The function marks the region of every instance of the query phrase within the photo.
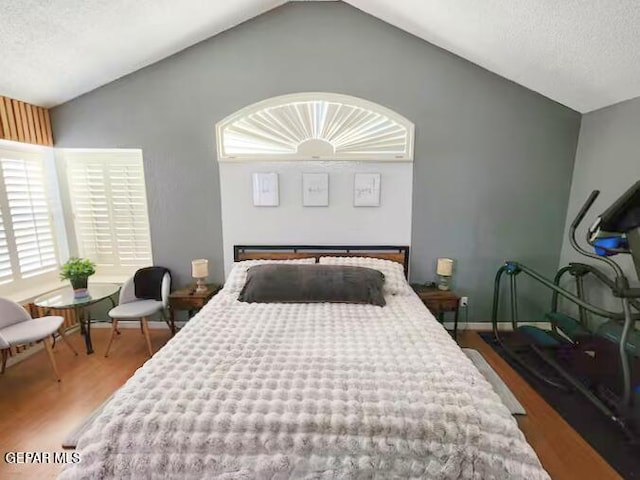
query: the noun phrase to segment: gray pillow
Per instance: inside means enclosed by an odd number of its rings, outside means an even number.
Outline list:
[[[246,282],[238,298],[239,301],[251,303],[320,303],[325,302],[336,303],[368,304],[382,306],[386,304],[383,294],[384,276],[380,271],[362,267],[327,265],[305,265],[265,264],[252,267],[248,269]]]

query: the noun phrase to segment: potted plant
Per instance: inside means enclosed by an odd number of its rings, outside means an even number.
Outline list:
[[[88,283],[88,277],[95,273],[95,265],[90,259],[83,259],[76,257],[70,257],[66,263],[62,265],[60,272],[60,278],[63,280],[69,280],[74,290],[74,295],[78,298],[88,295],[87,287]]]

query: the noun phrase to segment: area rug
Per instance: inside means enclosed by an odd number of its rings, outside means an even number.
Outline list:
[[[581,395],[576,392],[565,392],[552,387],[537,379],[505,353],[503,349],[494,341],[493,334],[484,332],[479,335],[489,345],[550,405],[554,408],[575,431],[581,436],[626,480],[640,479],[640,447],[631,443],[617,426]],[[527,362],[544,372],[546,365],[534,355],[530,355],[525,358]],[[503,332],[502,336],[504,341],[509,342],[511,332]]]
[[[513,415],[526,415],[526,411],[511,391],[498,375],[487,362],[484,358],[481,353],[474,349],[462,348],[463,351],[484,377],[490,384],[503,403]]]
[[[69,449],[76,449],[78,441],[82,434],[89,428],[91,424],[94,420],[102,411],[107,404],[111,399],[114,396],[112,395],[104,402],[87,417],[83,421],[80,425],[79,425],[71,432],[68,435],[63,441],[62,448]]]

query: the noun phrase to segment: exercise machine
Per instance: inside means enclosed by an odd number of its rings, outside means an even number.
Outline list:
[[[640,180],[603,212],[587,230],[586,241],[594,250],[590,251],[579,245],[576,239],[576,231],[600,193],[596,190],[592,192],[570,225],[569,234],[570,243],[577,252],[595,261],[609,270],[609,274],[590,264],[574,262],[560,269],[552,281],[519,262],[508,261],[498,270],[495,280],[492,316],[494,340],[501,345],[505,353],[536,378],[556,388],[578,391],[630,436],[635,438],[634,430],[640,433],[640,335],[635,329],[635,321],[640,320],[640,314],[632,312],[632,308],[640,312],[640,288],[632,288],[625,273],[612,257],[623,254],[630,255],[640,279]],[[521,325],[518,318],[517,279],[521,273],[552,291],[551,311],[545,316],[552,329],[544,329],[534,325]],[[588,302],[585,293],[585,277],[590,277],[610,291],[613,297],[621,302],[621,311],[612,311]],[[501,335],[498,326],[501,282],[505,275],[509,280],[511,322],[513,331],[508,342]],[[577,306],[578,319],[557,310],[560,296]],[[561,286],[566,274],[575,278],[575,293]],[[589,313],[605,320],[595,329],[590,328],[588,319]],[[543,362],[531,362],[527,355],[533,354]],[[639,398],[634,402],[635,393]]]

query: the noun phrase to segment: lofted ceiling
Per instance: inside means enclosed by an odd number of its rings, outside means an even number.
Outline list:
[[[351,5],[500,75],[580,112],[587,112],[640,95],[640,2],[635,0],[447,0],[345,0]],[[282,0],[70,0],[51,2],[36,0],[0,0],[0,94],[43,106],[57,105],[172,54],[286,2]]]
[[[0,94],[45,107],[57,105],[162,59],[284,3],[287,0],[62,0],[54,1],[32,0],[0,0]]]
[[[347,0],[351,5],[460,56],[489,70],[582,113],[640,96],[640,0],[365,0]]]

